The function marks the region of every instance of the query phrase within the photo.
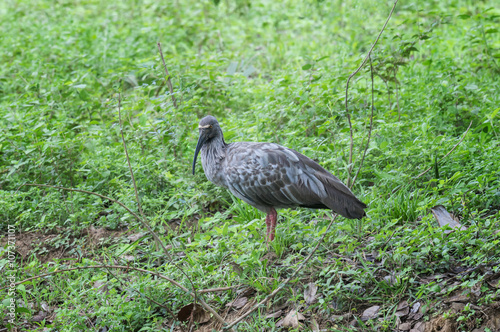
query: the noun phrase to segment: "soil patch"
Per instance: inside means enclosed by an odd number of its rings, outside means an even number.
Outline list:
[[[15,248],[19,259],[23,261],[32,255],[36,255],[37,259],[44,263],[58,259],[69,258],[79,258],[86,253],[81,250],[73,250],[80,245],[84,245],[86,251],[111,242],[112,240],[121,237],[127,230],[109,230],[102,228],[95,228],[91,226],[76,236],[73,234],[69,235],[67,230],[62,229],[58,229],[45,233],[41,231],[24,232],[15,235]],[[7,237],[0,237],[0,246],[5,246],[8,241]]]

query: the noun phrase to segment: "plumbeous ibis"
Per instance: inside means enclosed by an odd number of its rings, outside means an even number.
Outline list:
[[[304,207],[318,209],[329,209],[349,219],[361,219],[365,214],[364,210],[367,206],[362,202],[336,177],[330,173],[313,160],[294,150],[272,143],[237,142],[227,144],[224,140],[223,133],[216,118],[212,116],[206,116],[199,122],[199,138],[195,151],[192,171],[194,176],[197,157],[200,150],[203,169],[208,180],[219,186],[226,188],[235,196],[258,209],[266,213],[267,239],[271,242],[274,238],[277,219],[276,208]]]

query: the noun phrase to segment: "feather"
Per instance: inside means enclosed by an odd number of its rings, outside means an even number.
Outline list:
[[[234,195],[258,209],[268,213],[276,208],[306,207],[332,210],[347,218],[362,218],[365,214],[366,205],[362,202],[337,178],[313,160],[294,150],[272,143],[263,143],[241,142],[226,144],[223,138],[222,132],[216,119],[212,117],[206,117],[200,121],[200,130],[201,158],[204,171],[208,179],[215,184],[228,188]],[[196,155],[193,164],[193,171],[196,160]]]

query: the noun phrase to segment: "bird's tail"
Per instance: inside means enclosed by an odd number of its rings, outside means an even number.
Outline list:
[[[349,219],[362,219],[366,214],[364,210],[367,208],[367,205],[358,199],[341,181],[336,178],[332,179],[329,179],[325,185],[328,197],[322,201],[328,207],[335,212]]]

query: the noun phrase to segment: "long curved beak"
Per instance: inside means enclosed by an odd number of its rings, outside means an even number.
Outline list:
[[[197,157],[203,145],[206,141],[206,139],[205,135],[202,134],[204,133],[200,133],[199,139],[197,143],[197,145],[195,151],[192,167],[192,173],[194,176],[195,172],[195,168]]]

